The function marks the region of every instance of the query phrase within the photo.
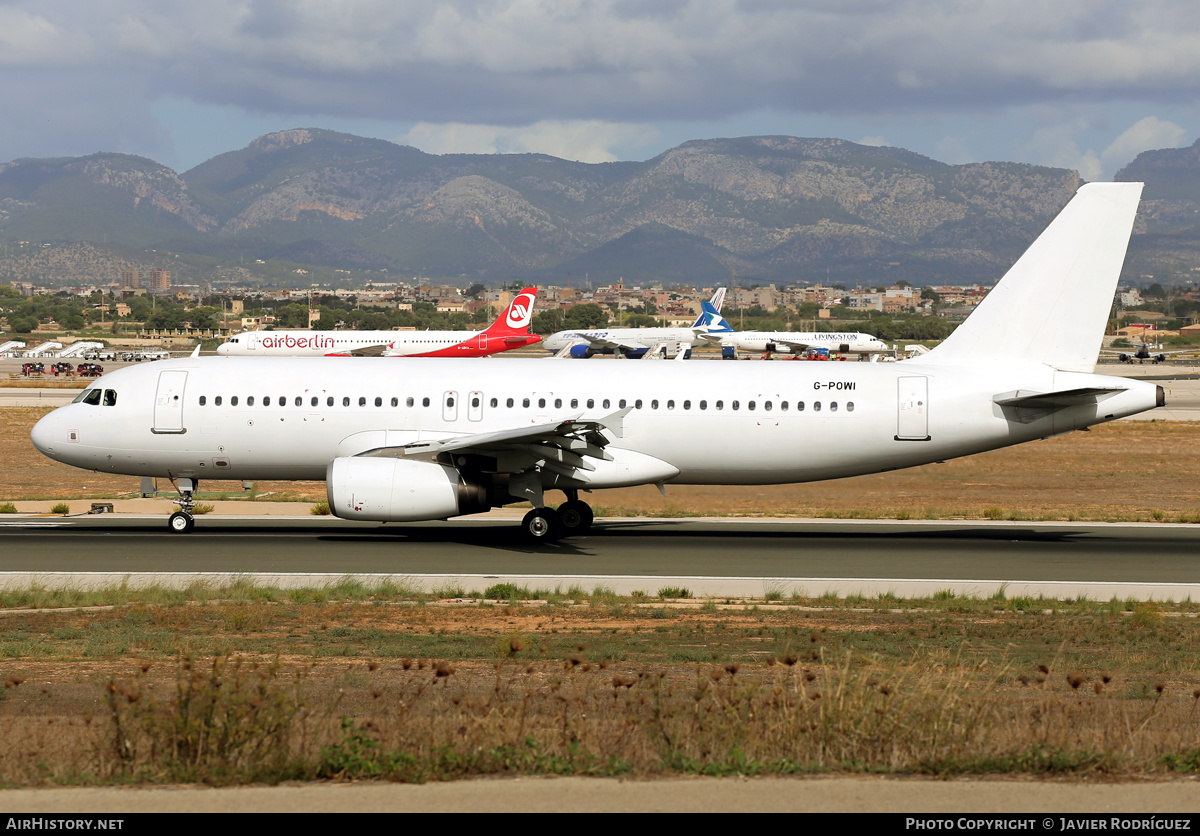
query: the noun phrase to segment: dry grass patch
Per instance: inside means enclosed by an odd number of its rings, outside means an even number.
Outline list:
[[[888,610],[807,600],[792,605],[734,611],[636,607],[626,599],[588,605],[423,606],[399,600],[297,602],[282,591],[259,590],[261,600],[126,604],[107,611],[7,614],[0,621],[0,729],[8,745],[0,756],[0,781],[13,785],[198,781],[212,783],[358,777],[422,782],[483,774],[733,774],[847,772],[920,774],[1167,775],[1200,771],[1200,688],[1192,651],[1200,635],[1195,606],[1128,607],[1119,603],[1043,602],[1054,614],[1020,612],[999,601],[888,601]]]

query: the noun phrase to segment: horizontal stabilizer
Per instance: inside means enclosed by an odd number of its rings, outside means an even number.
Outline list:
[[[996,395],[992,400],[1001,407],[1027,408],[1043,411],[1051,411],[1079,405],[1096,403],[1103,398],[1127,391],[1126,387],[1087,387],[1043,393],[1027,392],[1022,390]]]

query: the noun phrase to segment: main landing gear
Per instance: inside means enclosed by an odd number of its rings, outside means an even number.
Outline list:
[[[168,526],[171,532],[180,534],[189,533],[194,529],[195,523],[192,511],[196,503],[193,496],[194,491],[198,488],[198,481],[187,477],[178,479],[177,486],[179,497],[177,501],[180,506],[180,510],[174,513],[169,517]]]
[[[566,491],[567,501],[556,510],[547,507],[535,508],[526,514],[522,522],[522,530],[526,538],[535,542],[548,542],[566,537],[587,534],[591,527],[595,516],[588,504],[578,499],[578,491]]]

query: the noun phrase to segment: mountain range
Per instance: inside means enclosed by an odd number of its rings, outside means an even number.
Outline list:
[[[0,165],[0,241],[28,241],[119,272],[120,265],[161,262],[171,252],[177,281],[202,280],[215,263],[237,261],[250,282],[260,260],[352,270],[386,270],[390,275],[490,281],[609,280],[711,283],[729,279],[866,283],[992,283],[1066,203],[1082,181],[1076,171],[1004,162],[950,165],[898,148],[861,145],[842,140],[771,136],[690,141],[645,162],[577,163],[543,155],[430,155],[411,147],[318,129],[298,129],[269,134],[181,174],[146,158],[107,152],[78,158],[22,159]],[[1148,182],[1126,271],[1130,277],[1190,270],[1200,252],[1200,142],[1188,148],[1144,152],[1115,178]],[[5,248],[0,277],[38,271],[31,253],[13,243]],[[73,268],[61,264],[54,268],[61,277]]]

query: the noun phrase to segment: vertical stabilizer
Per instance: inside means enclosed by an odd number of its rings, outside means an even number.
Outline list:
[[[514,297],[506,309],[483,333],[490,337],[501,337],[509,335],[528,335],[537,293],[537,287],[526,287]]]
[[[1143,183],[1091,183],[1083,187],[954,333],[933,351],[916,362],[976,362],[991,359],[1042,363],[1063,371],[1093,372],[1142,191]]]

